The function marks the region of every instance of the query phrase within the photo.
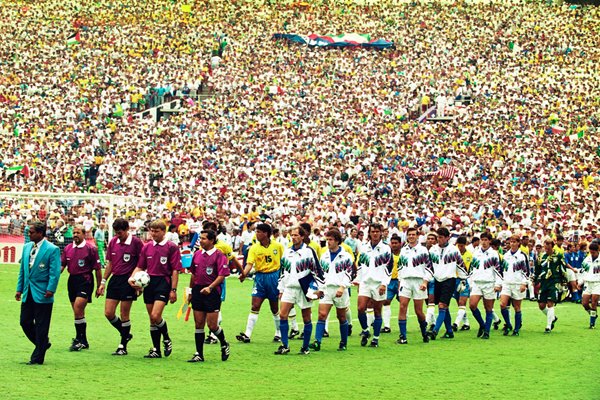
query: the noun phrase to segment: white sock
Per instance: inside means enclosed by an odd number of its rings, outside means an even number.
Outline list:
[[[374,310],[371,308],[367,308],[366,312],[367,316],[367,320],[368,328],[369,326],[370,328],[374,321]]]
[[[466,307],[464,306],[459,306],[458,312],[457,315],[455,322],[456,325],[459,325],[463,319],[466,315]]]
[[[220,326],[222,323],[222,315],[221,311],[219,311],[218,318],[218,325]]]
[[[280,321],[279,312],[275,313],[277,314],[273,314],[273,318],[275,327],[275,336],[281,336],[280,327]]]
[[[254,327],[258,319],[258,313],[255,313],[251,312],[248,317],[246,330],[244,334],[248,337],[251,337]]]
[[[436,324],[435,323],[435,304],[428,304],[427,306],[426,317],[426,321],[428,325]]]
[[[493,312],[493,319],[494,323],[499,322],[500,320],[500,319],[494,310]]]
[[[352,325],[352,313],[349,307],[348,307],[346,311],[346,320],[348,321],[349,325]]]
[[[528,285],[529,299],[530,297],[530,299],[535,297],[535,295],[533,283],[530,282]]]
[[[548,307],[545,307],[545,308],[541,310],[545,315],[548,315]]]
[[[391,314],[391,306],[389,305],[385,305],[383,306],[382,315],[383,323],[384,327],[389,328],[390,328]]]
[[[549,328],[551,329],[552,322],[554,321],[555,313],[554,307],[547,307],[547,328]]]
[[[291,323],[291,329],[297,331],[298,329],[298,325],[296,317],[297,315],[295,308],[292,308],[288,316],[288,319]]]
[[[329,315],[328,315],[325,322],[325,331],[329,332]]]

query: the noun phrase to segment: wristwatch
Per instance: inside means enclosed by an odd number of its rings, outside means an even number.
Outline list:
[[[172,288],[171,291],[173,292],[177,292],[177,288]]]

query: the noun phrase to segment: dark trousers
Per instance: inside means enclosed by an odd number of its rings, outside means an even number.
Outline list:
[[[36,346],[29,361],[41,364],[44,362],[45,354],[48,348],[49,341],[48,336],[52,311],[53,303],[35,303],[29,290],[27,299],[21,306],[20,324],[26,336]]]

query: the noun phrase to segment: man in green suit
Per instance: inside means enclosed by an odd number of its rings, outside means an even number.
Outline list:
[[[27,365],[43,364],[46,352],[51,346],[48,336],[55,292],[57,288],[61,270],[60,249],[45,239],[46,229],[45,223],[39,221],[31,222],[29,232],[31,241],[24,246],[20,264],[20,268],[15,297],[17,301],[22,301],[21,308],[20,324],[27,338],[36,346]]]

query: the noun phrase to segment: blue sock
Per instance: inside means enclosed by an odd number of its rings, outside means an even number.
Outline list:
[[[283,346],[288,347],[289,339],[288,341],[289,325],[287,318],[286,320],[280,319],[280,323],[281,341]]]
[[[347,320],[340,324],[340,328],[341,342],[345,343],[346,344],[347,343],[348,333],[348,326],[349,324]],[[324,328],[324,320],[323,322],[323,330]],[[318,325],[317,328],[318,330]]]
[[[485,329],[484,329],[489,335],[490,330],[493,320],[493,311],[486,311]]]
[[[597,311],[595,310],[590,310],[590,325],[595,325],[597,317]]]
[[[320,318],[317,322],[316,326],[315,339],[317,342],[321,343],[324,334],[325,328],[325,320],[320,320]]]
[[[364,313],[358,313],[358,319],[361,326],[364,331],[368,330],[367,318],[366,313],[362,312]]]
[[[426,336],[427,332],[427,321],[425,320],[420,320],[419,323],[420,329],[423,337]],[[406,320],[405,322],[405,331],[406,329]]]
[[[502,308],[501,311],[504,321],[507,326],[507,327],[512,328],[512,323],[511,325],[510,318],[509,309],[507,308]]]
[[[485,324],[482,317],[480,310],[477,308],[474,310],[472,310],[472,314],[480,326],[481,327],[483,327]]]
[[[374,320],[373,327],[373,334],[375,338],[378,338],[379,337],[382,325],[382,317],[380,316],[376,316]]]
[[[406,337],[407,331],[407,327],[406,329],[407,323],[407,321],[405,320],[398,320],[399,327],[400,333],[402,336]]]
[[[313,326],[312,322],[309,322],[304,324],[303,337],[303,347],[306,348],[308,347],[310,342],[313,328]]]
[[[439,332],[442,325],[444,321],[447,314],[447,310],[444,308],[439,308],[438,313],[438,314],[435,325],[434,330],[436,333]]]
[[[515,331],[519,331],[522,325],[522,315],[521,311],[517,311],[519,312],[515,312]]]
[[[446,315],[444,320],[444,324],[447,332],[450,333],[452,333],[453,332],[452,325],[451,313],[449,309],[446,309]]]

